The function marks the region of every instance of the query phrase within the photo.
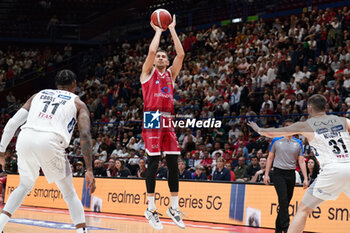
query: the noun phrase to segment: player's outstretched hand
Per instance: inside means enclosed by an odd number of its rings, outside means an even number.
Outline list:
[[[303,189],[304,189],[308,188],[309,184],[308,180],[306,179],[304,179],[303,184]]]
[[[161,32],[165,31],[165,30],[153,24],[152,20],[150,23],[150,24],[153,29],[157,32],[157,31],[161,31]]]
[[[89,193],[91,194],[94,193],[94,192],[96,189],[95,181],[92,171],[86,171],[85,175],[86,183],[87,188],[91,188],[90,189]]]
[[[173,21],[172,22],[168,27],[169,29],[173,28],[174,29],[176,25],[176,17],[174,13],[173,17]]]
[[[249,126],[256,132],[259,132],[260,131],[260,127],[254,122],[253,121],[250,121],[246,124]]]

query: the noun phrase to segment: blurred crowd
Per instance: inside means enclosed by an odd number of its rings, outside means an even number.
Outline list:
[[[247,120],[252,120],[265,127],[278,127],[284,120],[303,121],[307,119],[306,105],[309,96],[318,93],[325,95],[328,101],[327,112],[332,112],[342,116],[349,116],[350,106],[350,44],[349,31],[350,10],[345,6],[343,9],[333,9],[319,10],[268,21],[262,20],[233,24],[221,27],[213,26],[209,29],[188,31],[179,35],[186,53],[183,68],[176,80],[174,97],[175,115],[190,115],[194,118],[216,118],[222,121],[222,128],[175,128],[181,150],[179,161],[179,174],[181,179],[262,182],[270,143],[270,139],[255,134],[246,125]],[[139,78],[143,61],[147,55],[150,37],[137,41],[111,42],[99,50],[101,58],[97,63],[89,66],[85,69],[78,85],[77,93],[86,104],[91,112],[95,176],[128,177],[144,177],[147,166],[147,159],[141,134],[141,128],[143,104],[141,86]],[[71,162],[72,171],[75,176],[84,176],[84,164],[79,144],[79,134],[75,133],[67,152]],[[314,179],[318,171],[318,163],[306,140],[302,137],[309,175],[308,179]],[[160,42],[160,47],[168,52],[170,59],[174,59],[175,53],[170,34],[164,32]],[[167,179],[167,163],[163,160],[159,163],[157,178]],[[92,53],[87,53],[83,60],[88,60]]]
[[[20,78],[31,72],[35,71],[42,72],[45,68],[49,68],[53,65],[61,62],[72,55],[72,46],[69,44],[67,44],[62,51],[58,51],[54,52],[50,48],[36,49],[26,49],[15,47],[10,46],[3,50],[0,49],[0,91],[2,91],[7,87],[13,86],[15,79]]]

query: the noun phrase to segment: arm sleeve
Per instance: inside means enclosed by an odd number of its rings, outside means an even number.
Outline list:
[[[274,153],[275,155],[276,149],[275,145],[276,145],[274,142],[274,140],[271,144],[270,149],[269,147],[269,152]]]
[[[28,114],[28,112],[26,109],[22,108],[16,112],[16,113],[7,123],[4,129],[0,144],[0,152],[5,152],[8,145],[14,135],[16,131],[20,126],[26,122]]]

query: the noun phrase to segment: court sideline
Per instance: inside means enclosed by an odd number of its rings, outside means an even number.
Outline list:
[[[199,233],[271,233],[275,230],[239,226],[235,226],[220,224],[203,223],[199,222],[185,221],[187,227],[183,230],[178,228],[170,219],[161,219],[164,225],[164,229],[161,231],[157,231],[150,227],[145,218],[136,216],[86,212],[87,224],[91,233],[110,233],[114,232],[123,233],[151,233],[155,232],[170,233],[175,233],[179,232],[184,233],[194,232]],[[4,230],[4,233],[19,233],[38,232],[53,233],[66,232],[71,233],[76,232],[70,218],[67,210],[52,209],[31,207],[21,207],[14,215]]]

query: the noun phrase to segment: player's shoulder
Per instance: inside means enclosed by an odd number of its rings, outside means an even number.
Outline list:
[[[300,139],[293,137],[292,138],[293,140],[300,144],[302,144],[302,141]]]
[[[144,84],[150,80],[154,75],[158,75],[158,73],[155,67],[153,66],[151,70],[151,71],[148,72],[142,71],[140,78],[141,84]]]
[[[39,94],[54,95],[55,94],[55,90],[51,89],[43,89],[40,91],[36,93]]]
[[[89,111],[87,105],[78,97],[80,96],[76,96],[74,100],[74,102],[78,113],[81,109],[82,110]]]
[[[285,137],[281,136],[283,137],[277,137],[273,138],[271,143],[273,144],[274,143],[279,140],[283,139]]]

